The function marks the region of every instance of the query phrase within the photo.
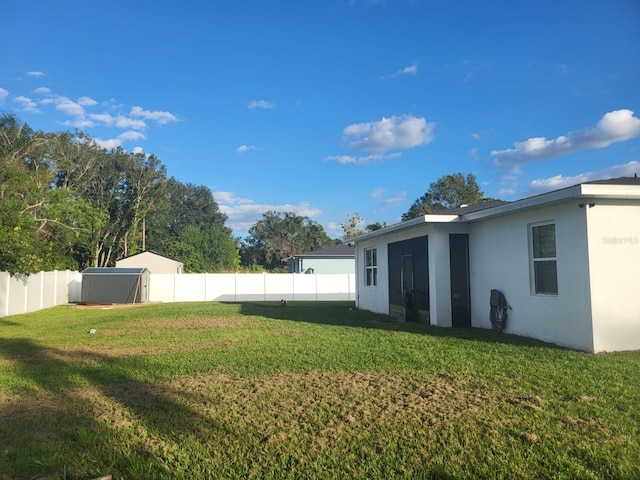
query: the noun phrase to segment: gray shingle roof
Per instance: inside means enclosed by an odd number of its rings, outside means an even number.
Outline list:
[[[620,177],[609,179],[597,180],[584,183],[590,184],[594,184],[617,185],[640,185],[640,177],[635,176],[633,177]]]
[[[355,245],[340,244],[327,247],[313,251],[295,255],[297,257],[336,257],[340,256],[345,257],[355,257]]]

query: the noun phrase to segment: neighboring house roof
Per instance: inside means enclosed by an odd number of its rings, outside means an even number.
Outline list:
[[[396,224],[357,237],[351,241],[357,242],[395,231],[411,228],[428,223],[468,223],[482,220],[487,218],[503,216],[517,212],[563,202],[572,199],[640,199],[640,178],[633,176],[587,182],[537,195],[512,202],[488,202],[464,207],[460,207],[422,216]]]
[[[293,256],[292,258],[311,257],[317,258],[326,257],[355,257],[355,245],[339,244],[327,247],[313,251],[307,252]]]

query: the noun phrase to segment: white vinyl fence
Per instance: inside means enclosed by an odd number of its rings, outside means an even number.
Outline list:
[[[355,300],[355,274],[253,274],[232,273],[228,274],[150,274],[149,301],[154,302],[227,301],[320,301]],[[57,305],[77,302],[81,300],[82,273],[73,271],[54,271],[22,276],[11,277],[7,272],[0,272],[0,317],[35,311]]]
[[[11,276],[8,272],[0,272],[0,317],[30,312],[67,303],[80,301],[81,289],[81,274],[76,271],[65,271],[40,272],[36,274]]]
[[[232,273],[228,274],[150,274],[150,302],[226,301],[320,301],[355,300],[355,274],[253,274]]]

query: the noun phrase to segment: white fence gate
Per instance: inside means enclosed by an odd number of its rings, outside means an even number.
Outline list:
[[[150,274],[149,297],[150,302],[241,301],[320,301],[355,300],[355,274],[269,274],[265,273],[253,274],[232,273],[228,274]],[[20,275],[12,277],[7,272],[0,272],[0,317],[35,311],[57,305],[77,302],[81,300],[82,273],[73,271],[52,271],[24,276]]]

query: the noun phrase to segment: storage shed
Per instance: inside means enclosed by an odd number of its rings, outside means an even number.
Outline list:
[[[118,268],[107,267],[103,268],[87,268],[82,273],[81,301],[111,304],[138,303],[145,303],[149,301],[149,285],[150,273],[147,268]]]

